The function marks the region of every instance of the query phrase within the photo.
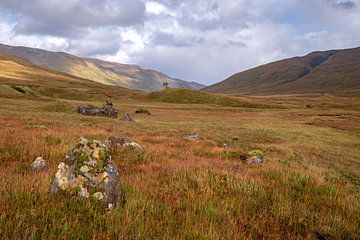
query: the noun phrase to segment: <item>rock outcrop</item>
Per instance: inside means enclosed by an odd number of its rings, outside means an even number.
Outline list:
[[[114,108],[112,103],[107,101],[106,102],[101,108],[98,108],[87,105],[82,105],[77,107],[77,112],[83,115],[94,116],[99,116],[113,118],[117,118],[118,116],[118,111]]]
[[[77,194],[82,197],[88,198],[91,197],[105,203],[110,210],[117,205],[122,205],[124,202],[124,197],[120,187],[120,181],[118,172],[116,168],[113,164],[106,145],[98,141],[89,141],[84,138],[80,138],[79,142],[75,147],[71,149],[63,160],[58,166],[58,170],[52,183],[51,192],[66,191]]]

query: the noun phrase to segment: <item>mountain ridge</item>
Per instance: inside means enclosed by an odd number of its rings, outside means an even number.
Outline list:
[[[322,51],[316,51],[303,56],[299,56],[278,61],[266,64],[237,73],[220,82],[204,88],[201,90],[215,93],[238,94],[258,94],[262,95],[271,94],[282,94],[336,91],[345,91],[349,90],[360,89],[360,70],[358,66],[360,66],[360,48]]]
[[[23,58],[27,59],[37,65],[43,66],[56,71],[65,73],[97,82],[109,85],[119,86],[132,89],[147,91],[154,91],[162,89],[164,82],[169,82],[169,87],[178,88],[184,88],[199,89],[205,86],[194,82],[189,82],[170,77],[165,74],[155,70],[140,67],[136,65],[113,62],[106,61],[94,58],[84,58],[64,52],[54,52],[36,48],[31,48],[23,46],[13,46],[2,44],[0,44],[0,52],[5,52]]]

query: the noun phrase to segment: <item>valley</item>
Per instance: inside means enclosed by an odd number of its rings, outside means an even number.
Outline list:
[[[0,236],[4,239],[147,239],[230,239],[257,238],[291,239],[298,238],[355,239],[359,236],[360,194],[360,105],[359,94],[354,92],[329,95],[311,94],[233,97],[199,92],[190,90],[168,89],[150,94],[101,84],[43,69],[33,70],[38,67],[7,56],[0,63],[12,68],[12,73],[1,69],[0,80],[0,212]],[[103,140],[111,136],[127,137],[142,145],[143,150],[122,149],[111,152],[114,164],[118,167],[122,189],[126,198],[125,205],[108,212],[94,200],[83,199],[65,193],[49,194],[50,185],[59,163],[81,135],[89,139]],[[128,112],[136,122],[130,123],[115,119],[79,115],[75,109],[80,103],[100,107],[106,100],[111,101],[121,116]],[[268,159],[263,164],[253,165],[245,163],[247,152],[260,149]],[[29,169],[30,162],[40,155],[48,162],[48,167],[39,171]],[[184,135],[192,132],[198,133],[203,140],[195,142],[184,139]],[[148,110],[152,115],[134,113],[139,107]]]

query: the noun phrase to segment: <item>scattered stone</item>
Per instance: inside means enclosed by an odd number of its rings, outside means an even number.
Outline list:
[[[254,150],[252,151],[251,151],[247,153],[248,157],[246,160],[246,163],[249,164],[259,164],[266,160],[266,158],[264,156],[263,152],[260,150]]]
[[[201,141],[203,138],[197,133],[191,133],[189,134],[184,136],[184,140],[185,139],[193,141]]]
[[[134,121],[129,114],[125,114],[121,119],[122,121],[133,122],[134,122]]]
[[[142,147],[138,143],[130,141],[128,138],[122,137],[116,137],[112,136],[108,138],[107,141],[106,141],[109,146],[113,148],[118,148],[131,147],[135,149],[142,150]]]
[[[120,181],[117,169],[113,164],[106,145],[98,141],[89,141],[85,138],[80,138],[79,142],[75,147],[71,149],[63,160],[58,166],[58,170],[52,183],[51,192],[55,193],[59,191],[67,191],[71,193],[77,193],[80,197],[89,198],[90,196],[95,199],[106,203],[107,207],[111,209],[117,205],[122,205],[124,202],[124,197],[120,187]]]
[[[142,114],[151,115],[151,114],[148,110],[143,108],[140,108],[136,110],[135,113],[140,114]]]
[[[45,160],[41,157],[37,157],[31,165],[30,165],[32,169],[37,170],[43,169],[43,168],[47,167],[47,164]]]
[[[266,160],[264,156],[260,156],[260,155],[258,156],[253,156],[246,159],[246,163],[249,164],[259,164]]]
[[[77,107],[77,112],[83,115],[92,116],[99,116],[111,118],[117,118],[118,116],[118,111],[114,108],[112,103],[107,101],[106,102],[101,108],[98,108],[87,105],[82,105]]]

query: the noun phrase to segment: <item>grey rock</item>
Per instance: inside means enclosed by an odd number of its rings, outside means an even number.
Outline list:
[[[121,119],[122,121],[131,122],[135,122],[129,114],[125,114]]]
[[[89,141],[82,137],[79,142],[75,147],[71,149],[63,160],[58,166],[58,170],[55,175],[51,188],[51,192],[55,193],[59,191],[65,191],[76,194],[79,196],[87,198],[91,197],[105,203],[110,210],[117,205],[124,205],[124,197],[120,187],[120,180],[118,172],[114,164],[113,164],[106,145],[98,141]]]
[[[39,170],[44,168],[47,167],[47,164],[45,160],[41,157],[37,157],[34,161],[35,162],[32,162],[30,166],[31,166],[31,168],[35,170]]]
[[[266,159],[265,157],[261,155],[256,155],[258,156],[253,156],[246,159],[246,163],[249,164],[259,164],[265,161]]]
[[[131,141],[127,138],[123,137],[119,137],[111,136],[106,141],[107,144],[112,148],[118,148],[131,147],[138,150],[142,150],[142,147],[138,143]]]
[[[112,103],[107,101],[106,102],[101,108],[98,108],[87,105],[82,105],[77,107],[77,112],[83,115],[94,116],[99,116],[113,118],[117,118],[118,116],[118,111],[114,108]]]
[[[197,133],[189,133],[191,134],[184,135],[184,139],[186,139],[192,141],[200,141],[204,139]]]

